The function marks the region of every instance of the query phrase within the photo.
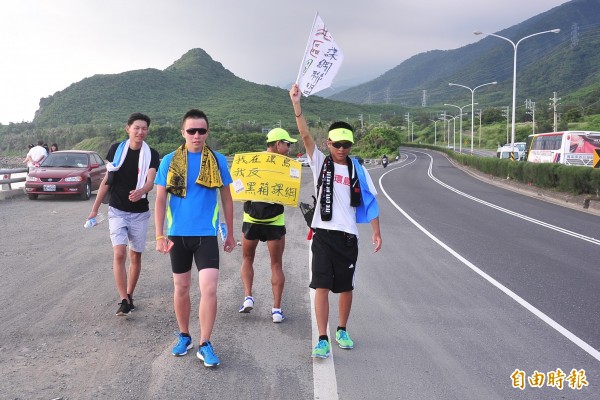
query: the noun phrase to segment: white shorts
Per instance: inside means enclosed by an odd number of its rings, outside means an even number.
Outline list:
[[[111,241],[113,246],[122,245],[129,245],[131,250],[142,253],[145,248],[146,242],[147,231],[150,215],[150,211],[139,213],[134,213],[122,211],[116,208],[108,206],[108,216]]]

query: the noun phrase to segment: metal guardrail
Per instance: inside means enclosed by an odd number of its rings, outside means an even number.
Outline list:
[[[23,173],[27,173],[29,168],[18,168],[14,169],[0,169],[0,180],[1,190],[12,190],[11,183],[24,182],[26,179],[26,177],[11,178],[11,174]]]

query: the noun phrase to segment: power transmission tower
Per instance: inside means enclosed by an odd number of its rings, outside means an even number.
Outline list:
[[[579,39],[579,32],[578,25],[577,23],[573,23],[571,27],[571,49],[572,49],[578,45]]]
[[[422,90],[422,107],[426,107],[427,105],[427,90]]]
[[[526,112],[526,114],[532,115],[532,133],[535,134],[535,102],[530,99],[526,99],[525,104]]]
[[[411,140],[410,139],[410,113],[407,113],[405,116],[405,120],[407,123],[407,141]]]
[[[557,119],[558,114],[557,113],[557,109],[558,101],[562,99],[557,97],[557,92],[553,92],[553,98],[548,99],[551,101],[550,105],[553,111],[553,132],[557,132]]]
[[[390,88],[388,86],[385,91],[385,104],[390,104],[391,100],[390,92]]]

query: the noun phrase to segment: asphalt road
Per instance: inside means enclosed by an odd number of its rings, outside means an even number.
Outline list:
[[[86,231],[82,226],[92,202],[47,197],[33,202],[23,197],[0,202],[0,226],[4,235],[0,245],[0,305],[0,399],[94,399],[98,398],[145,399],[171,398],[236,399],[497,399],[593,399],[600,382],[598,296],[600,251],[595,238],[600,217],[541,202],[479,181],[451,165],[444,156],[430,151],[406,150],[401,161],[370,170],[380,192],[383,250],[373,255],[369,226],[362,226],[356,288],[349,328],[357,347],[351,351],[334,348],[332,358],[324,362],[310,359],[312,343],[307,229],[298,209],[285,211],[288,230],[285,255],[286,287],[284,294],[285,323],[273,324],[270,319],[270,275],[266,247],[260,246],[255,279],[256,308],[248,316],[236,313],[244,294],[239,277],[240,249],[222,256],[218,315],[212,341],[223,362],[217,370],[204,369],[193,353],[179,359],[170,355],[176,324],[172,309],[172,283],[168,259],[154,251],[152,223],[136,297],[136,311],[128,318],[115,317],[117,298],[111,270],[111,250],[106,224]],[[529,377],[536,371],[548,375],[560,368],[568,377],[572,370],[584,371],[588,386],[572,390],[565,379],[563,391],[551,386],[514,388],[511,376],[516,369]],[[302,198],[308,199],[313,190],[309,169],[304,167]],[[236,233],[241,229],[240,209],[236,206]],[[332,330],[335,326],[335,299],[332,295]]]
[[[547,203],[478,181],[450,164],[444,156],[434,152],[406,149],[402,163],[371,173],[376,178],[384,173],[380,181],[383,188],[382,211],[382,234],[385,240],[384,262],[363,267],[353,314],[353,319],[364,321],[355,335],[375,340],[376,344],[364,362],[380,373],[369,374],[368,385],[356,385],[354,394],[345,391],[358,376],[341,380],[341,365],[336,361],[340,398],[370,398],[370,393],[377,393],[381,398],[492,399],[525,398],[589,398],[596,393],[600,376],[598,288],[600,284],[600,242],[594,238],[600,219],[596,216]],[[573,369],[585,371],[589,385],[581,390],[527,387],[523,390],[512,388],[511,374],[517,369],[531,376],[535,371],[547,373],[559,368],[567,374]]]

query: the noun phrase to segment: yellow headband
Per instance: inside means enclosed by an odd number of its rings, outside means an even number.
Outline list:
[[[341,141],[350,141],[348,142],[354,143],[353,136],[353,134],[351,130],[344,128],[337,128],[330,131],[329,130],[328,138],[332,141],[336,142]]]

